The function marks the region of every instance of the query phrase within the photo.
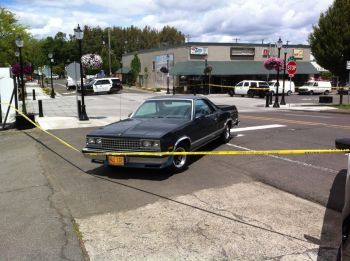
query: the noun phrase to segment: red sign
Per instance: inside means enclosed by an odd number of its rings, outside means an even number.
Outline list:
[[[287,64],[287,71],[289,75],[293,75],[294,77],[295,72],[296,74],[297,68],[297,63],[294,61],[289,61]]]
[[[268,56],[269,54],[269,50],[267,49],[263,49],[262,55],[264,56]]]

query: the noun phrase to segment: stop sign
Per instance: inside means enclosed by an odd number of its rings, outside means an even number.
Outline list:
[[[287,64],[287,71],[289,75],[293,75],[293,77],[296,72],[297,68],[297,63],[294,61],[289,61]]]

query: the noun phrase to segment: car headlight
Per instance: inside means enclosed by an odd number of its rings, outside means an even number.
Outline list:
[[[86,140],[87,145],[100,145],[102,144],[102,140],[101,138],[91,137],[87,137]]]
[[[160,141],[158,140],[141,140],[141,147],[145,148],[158,149],[160,148]]]

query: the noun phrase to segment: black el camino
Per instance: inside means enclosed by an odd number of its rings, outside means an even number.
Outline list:
[[[86,136],[86,145],[82,150],[85,157],[90,158],[94,161],[104,163],[108,165],[117,166],[143,168],[170,168],[176,172],[182,171],[188,165],[188,155],[163,156],[157,155],[152,156],[146,155],[108,155],[108,153],[123,152],[180,152],[193,151],[216,139],[221,139],[222,143],[227,143],[230,139],[230,129],[239,123],[238,114],[236,106],[222,105],[216,105],[206,98],[199,96],[171,96],[173,97],[160,96],[145,100],[129,118],[97,129]]]

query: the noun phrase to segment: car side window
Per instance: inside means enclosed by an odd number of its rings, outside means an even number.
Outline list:
[[[243,82],[240,82],[235,86],[239,87],[243,85]]]
[[[195,109],[195,115],[196,117],[208,115],[212,114],[215,111],[213,107],[204,100],[196,100]]]
[[[245,82],[244,85],[245,87],[249,87],[249,82]]]
[[[252,89],[253,88],[257,87],[257,83],[256,82],[252,82],[251,85]]]
[[[316,82],[315,81],[314,86],[318,86],[318,83]]]

